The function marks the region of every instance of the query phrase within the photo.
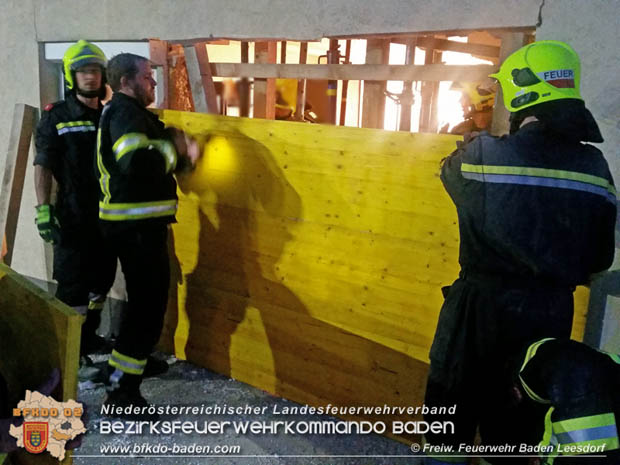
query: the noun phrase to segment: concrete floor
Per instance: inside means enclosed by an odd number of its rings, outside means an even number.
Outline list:
[[[254,434],[250,432],[236,434],[231,428],[220,434],[184,434],[180,432],[168,435],[142,434],[101,434],[101,421],[121,421],[102,416],[101,405],[105,395],[103,385],[80,389],[78,399],[86,405],[88,413],[87,431],[80,448],[75,451],[74,460],[75,465],[112,464],[158,464],[191,465],[198,464],[299,465],[332,464],[347,465],[398,464],[419,465],[422,461],[412,453],[408,445],[374,434],[331,435],[270,433]],[[201,428],[204,422],[235,422],[256,421],[266,423],[272,421],[318,421],[335,422],[340,420],[329,416],[307,415],[280,415],[273,413],[298,404],[273,396],[265,392],[191,364],[167,357],[170,370],[160,377],[147,379],[143,382],[142,391],[145,398],[156,406],[239,406],[266,407],[264,414],[182,415],[161,415],[160,421],[197,421]],[[239,446],[239,452],[234,454],[175,454],[173,448],[194,446]],[[128,450],[104,451],[109,446],[129,447]],[[102,357],[95,362],[105,363]]]

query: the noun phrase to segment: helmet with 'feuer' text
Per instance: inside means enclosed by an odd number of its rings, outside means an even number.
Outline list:
[[[511,112],[516,112],[541,103],[564,99],[574,99],[583,100],[579,92],[580,78],[580,61],[576,52],[567,44],[560,41],[547,40],[532,43],[523,47],[512,54],[503,62],[498,72],[489,76],[498,80],[501,86],[505,106]]]

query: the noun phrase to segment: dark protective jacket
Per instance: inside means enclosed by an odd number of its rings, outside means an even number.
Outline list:
[[[537,121],[524,126],[515,135],[497,138],[484,133],[445,159],[441,172],[442,182],[457,207],[460,231],[460,263],[464,273],[503,277],[516,280],[534,280],[540,284],[571,286],[586,283],[590,274],[607,269],[611,265],[614,251],[614,229],[616,214],[616,193],[608,166],[601,152],[593,146],[557,137]]]
[[[442,165],[441,180],[456,206],[459,219],[461,275],[446,293],[429,357],[431,362],[425,400],[425,405],[448,406],[458,403],[458,411],[463,412],[456,427],[457,433],[448,437],[429,434],[427,440],[431,443],[459,444],[473,442],[478,427],[484,444],[516,444],[538,440],[539,436],[511,406],[503,395],[510,380],[501,368],[526,342],[547,337],[570,338],[573,316],[573,292],[575,285],[587,282],[589,275],[609,267],[613,259],[616,206],[615,191],[606,161],[596,148],[561,136],[537,121],[524,126],[513,135],[497,138],[483,133],[447,157]],[[437,420],[427,414],[427,421]]]
[[[177,205],[176,182],[172,173],[176,166],[177,156],[175,148],[163,124],[156,115],[140,105],[137,100],[122,93],[116,93],[104,109],[99,127],[96,167],[100,190],[99,197],[99,217],[105,228],[112,223],[129,227],[138,223],[144,225],[149,222],[158,224],[174,222]]]
[[[97,209],[98,195],[97,181],[93,172],[93,161],[96,143],[96,133],[101,113],[101,107],[96,110],[82,104],[73,93],[69,93],[64,101],[60,101],[45,107],[36,132],[36,153],[34,164],[50,169],[58,185],[58,190],[55,208],[63,233],[78,232],[86,225],[96,225],[98,213]]]
[[[552,463],[554,455],[566,455],[601,454],[600,460],[586,462],[593,463],[617,464],[620,457],[617,423],[620,419],[620,356],[597,351],[584,344],[572,340],[544,339],[529,345],[519,365],[519,383],[525,394],[535,402],[549,405],[544,437],[541,443],[547,448],[544,455],[548,456],[544,463]],[[580,464],[586,460],[574,458],[557,460],[557,463],[571,463]]]

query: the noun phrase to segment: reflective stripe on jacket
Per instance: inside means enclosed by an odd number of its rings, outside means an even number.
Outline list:
[[[124,94],[116,93],[104,109],[97,137],[97,153],[96,162],[100,191],[99,218],[107,222],[128,222],[149,220],[168,223],[174,222],[177,206],[176,182],[172,174],[177,162],[176,150],[162,122],[152,113],[140,105],[138,101]]]

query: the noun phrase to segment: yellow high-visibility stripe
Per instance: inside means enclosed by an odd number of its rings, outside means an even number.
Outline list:
[[[97,165],[99,169],[100,174],[99,181],[101,191],[104,196],[103,202],[108,203],[111,197],[109,186],[110,174],[105,167],[101,153],[101,128],[98,129],[97,136]],[[104,111],[107,109],[107,105]]]
[[[558,179],[572,181],[576,181],[601,187],[605,189],[611,194],[616,195],[616,188],[606,179],[601,177],[579,172],[532,167],[509,166],[489,165],[482,165],[462,163],[461,168],[462,172],[493,175],[506,175],[529,176]]]
[[[148,149],[155,149],[159,151],[163,157],[166,164],[166,173],[172,171],[176,167],[177,157],[176,150],[173,144],[167,140],[149,139],[145,134],[139,133],[127,133],[120,137],[114,144],[112,148],[115,155],[116,161],[120,161],[122,157],[131,152],[141,148]]]
[[[143,374],[147,361],[146,359],[136,359],[123,354],[115,350],[113,350],[108,364],[126,373],[132,374],[139,375]]]
[[[110,203],[100,202],[99,207],[99,217],[106,220],[115,221],[142,219],[166,216],[176,215],[177,205],[177,200],[164,200],[162,201],[131,203]]]
[[[88,126],[95,126],[94,122],[90,121],[74,121],[70,122],[58,123],[56,126],[57,129],[62,129],[67,127]]]
[[[104,302],[96,302],[90,301],[88,305],[88,310],[95,310],[102,309],[104,306]]]
[[[530,345],[527,350],[525,358],[519,371],[519,378],[522,386],[528,395],[531,399],[537,402],[546,404],[550,404],[550,400],[545,399],[541,397],[537,394],[528,386],[524,380],[521,375],[527,364],[535,355],[538,349],[542,344],[546,342],[555,339],[553,338],[544,338]]]
[[[553,430],[555,434],[568,432],[596,427],[615,425],[615,417],[613,413],[607,413],[603,414],[589,416],[564,420],[553,423]]]

